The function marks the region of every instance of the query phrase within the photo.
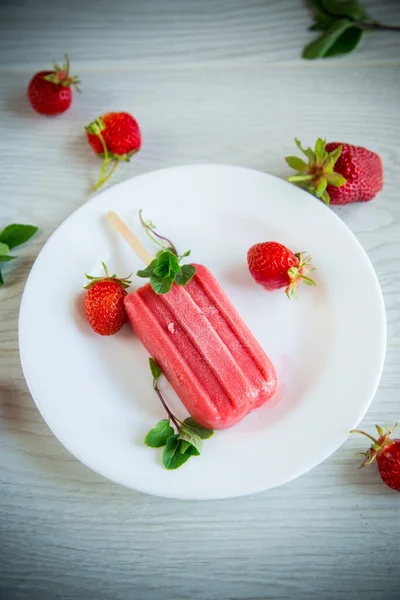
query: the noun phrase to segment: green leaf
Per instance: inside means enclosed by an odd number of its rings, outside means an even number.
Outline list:
[[[194,446],[190,444],[188,448],[185,452],[185,454],[189,454],[189,456],[199,456],[200,454],[200,453]],[[181,441],[181,444],[185,444],[187,442]]]
[[[335,19],[331,17],[326,15],[316,15],[314,24],[309,27],[309,31],[324,31],[328,29],[331,25],[334,20]]]
[[[149,431],[144,440],[144,442],[147,446],[155,448],[161,447],[166,445],[167,441],[170,437],[174,435],[174,429],[170,425],[169,419],[163,419],[157,423],[155,427]]]
[[[185,418],[184,424],[188,427],[189,427],[202,439],[207,439],[211,438],[214,434],[214,430],[208,429],[202,426],[198,423],[191,417],[190,417],[186,419]]]
[[[157,265],[157,259],[154,259],[145,269],[137,271],[136,275],[143,278],[147,278],[150,277],[153,273]]]
[[[361,21],[370,18],[368,14],[365,10],[361,3],[356,0],[322,0],[321,4],[324,11],[328,14],[341,17],[345,17],[354,21]]]
[[[164,264],[158,265],[154,270],[154,274],[156,277],[165,278],[169,277],[171,274],[171,270],[169,265],[165,263]]]
[[[321,195],[321,199],[325,204],[329,205],[330,203],[330,197],[328,192],[326,191],[324,191]]]
[[[326,176],[327,182],[335,187],[340,187],[344,185],[345,185],[346,181],[345,177],[338,173],[334,172],[335,173],[330,173],[326,174]]]
[[[10,249],[8,245],[4,243],[0,242],[0,255],[5,256],[9,255],[10,251]]]
[[[315,176],[313,174],[305,175],[299,173],[293,176],[288,177],[288,181],[293,183],[300,182],[305,182],[313,180]]]
[[[297,171],[303,172],[307,172],[308,166],[303,160],[298,157],[294,156],[288,156],[284,158],[289,166]]]
[[[348,28],[352,27],[352,22],[347,19],[340,19],[332,23],[332,24],[321,36],[311,42],[304,48],[302,56],[306,59],[312,59],[324,57],[337,40]]]
[[[315,154],[313,150],[309,147],[307,149],[303,148],[300,141],[296,138],[295,137],[295,142],[297,146],[307,157],[311,162],[315,161]]]
[[[185,453],[189,448],[191,445],[189,442],[182,440],[179,447],[179,452],[180,450],[181,454],[185,454]]]
[[[328,183],[326,178],[322,176],[316,188],[315,192],[317,197],[320,198],[325,191]]]
[[[157,380],[160,376],[162,373],[162,372],[159,366],[155,360],[151,357],[149,359],[149,364],[152,375],[155,380]]]
[[[195,275],[196,269],[193,265],[183,265],[180,270],[175,276],[175,281],[178,285],[183,286],[187,285],[187,284],[193,277]]]
[[[16,258],[16,256],[6,255],[0,255],[0,262],[8,262]]]
[[[330,48],[325,54],[325,57],[329,57],[348,53],[355,49],[364,33],[364,31],[358,27],[354,26],[346,30],[342,34]]]
[[[17,224],[13,224],[6,227],[0,234],[0,242],[7,244],[10,249],[14,247],[22,244],[29,240],[38,230],[38,228],[34,226],[28,225]]]
[[[157,260],[159,265],[164,264],[166,264],[170,265],[172,269],[177,270],[179,267],[179,263],[178,258],[172,251],[168,250],[166,250],[160,254]]]
[[[328,154],[325,149],[326,141],[326,139],[318,138],[315,145],[316,165],[318,166],[322,166],[322,165],[328,156]]]
[[[314,14],[315,15],[323,16],[327,14],[325,9],[323,5],[323,0],[307,0],[307,3],[310,9]]]
[[[186,449],[184,453],[181,453],[180,450],[181,440],[179,439],[177,434],[176,434],[169,437],[167,441],[164,449],[162,458],[163,464],[166,469],[171,470],[176,469],[183,465],[192,455],[191,446]]]
[[[333,167],[336,163],[341,154],[343,146],[341,145],[339,146],[329,154],[329,159],[332,161],[333,165]]]
[[[151,285],[155,293],[162,295],[168,293],[174,281],[172,277],[161,278],[151,274],[150,281]]]
[[[178,436],[179,439],[189,443],[196,448],[196,450],[200,453],[202,449],[202,441],[199,435],[190,427],[182,423],[181,425],[181,429]]]
[[[189,250],[187,251],[179,257],[181,259],[190,255],[191,251],[192,250]]]
[[[178,259],[176,255],[169,251],[164,251],[157,257],[157,266],[154,270],[154,275],[161,278],[167,278],[176,274],[180,269]]]

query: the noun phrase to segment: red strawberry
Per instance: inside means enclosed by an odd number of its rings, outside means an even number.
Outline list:
[[[87,133],[88,140],[94,151],[104,159],[99,180],[92,190],[95,190],[99,188],[103,183],[109,179],[120,161],[129,161],[132,155],[139,151],[141,144],[141,134],[138,123],[129,113],[123,112],[109,112],[96,119],[85,128]],[[106,173],[108,167],[112,162],[113,164],[110,170]]]
[[[292,156],[285,157],[289,166],[297,170],[297,174],[288,178],[288,180],[306,189],[328,204],[346,204],[358,201],[362,202],[372,200],[383,187],[383,169],[380,157],[375,153],[362,147],[354,146],[349,144],[333,142],[327,144],[325,140],[318,138],[313,151],[310,147],[306,149],[302,148],[300,141],[295,138],[295,142],[299,148],[308,158],[308,164],[298,157]]]
[[[360,433],[368,437],[373,443],[370,449],[364,453],[366,457],[360,468],[372,463],[376,458],[381,478],[388,487],[400,492],[400,439],[391,439],[390,436],[397,426],[397,422],[394,427],[389,430],[387,426],[385,434],[380,426],[376,426],[379,438],[377,439],[365,432],[358,430],[352,430],[351,433]]]
[[[61,68],[54,63],[54,71],[42,71],[37,73],[32,77],[27,90],[28,98],[32,106],[38,113],[46,115],[53,115],[65,112],[71,104],[72,98],[72,93],[71,86],[74,86],[76,90],[80,91],[78,85],[79,81],[78,77],[69,75],[69,60],[66,54],[66,63]]]
[[[127,294],[126,289],[131,282],[128,278],[119,279],[115,275],[109,276],[106,266],[102,263],[106,275],[104,278],[98,277],[85,276],[89,279],[89,284],[85,287],[88,291],[85,297],[85,312],[89,323],[96,333],[107,336],[115,334],[122,326],[126,320],[126,315],[124,305],[124,298]]]
[[[297,287],[302,281],[308,285],[315,285],[315,282],[306,275],[314,270],[310,265],[311,257],[306,256],[302,253],[295,254],[282,244],[275,242],[264,242],[252,246],[248,251],[247,256],[248,266],[251,274],[257,283],[269,290],[273,290],[285,287],[285,291],[288,297],[294,296],[297,297]]]

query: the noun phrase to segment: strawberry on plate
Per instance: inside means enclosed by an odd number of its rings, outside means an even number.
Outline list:
[[[351,433],[360,433],[366,436],[373,442],[371,447],[367,452],[363,453],[366,457],[360,468],[370,464],[376,460],[382,481],[389,487],[400,492],[400,439],[393,439],[389,437],[397,427],[397,422],[391,430],[386,426],[385,433],[380,426],[376,425],[378,435],[378,439],[363,431],[359,430],[352,430]]]
[[[85,128],[87,135],[88,141],[95,153],[103,159],[103,163],[99,180],[92,189],[96,190],[111,177],[119,162],[123,161],[128,162],[133,154],[139,151],[141,144],[141,134],[139,126],[133,116],[125,112],[108,112],[97,118]],[[111,166],[107,174],[107,169],[111,165]]]
[[[112,335],[119,331],[127,319],[124,306],[124,299],[127,294],[126,288],[131,284],[129,278],[117,278],[115,274],[110,276],[104,263],[102,263],[105,273],[105,277],[94,277],[86,275],[89,282],[85,288],[87,292],[84,303],[86,317],[93,330],[98,334],[106,336]]]
[[[36,112],[46,115],[56,115],[64,112],[70,107],[72,100],[72,93],[71,86],[74,86],[77,91],[80,91],[78,85],[81,82],[77,76],[70,76],[69,71],[69,59],[66,54],[66,62],[61,68],[55,63],[53,71],[40,71],[33,76],[28,86],[27,93],[29,101]]]
[[[315,195],[327,204],[342,205],[357,202],[364,202],[373,199],[383,186],[383,170],[381,158],[375,153],[365,148],[344,143],[334,142],[328,143],[320,137],[316,142],[315,149],[303,148],[299,140],[295,138],[296,145],[308,157],[308,163],[299,157],[291,156],[286,157],[286,162],[297,171],[296,175],[289,177],[288,181],[296,184]]]
[[[254,244],[248,251],[247,256],[248,266],[251,274],[257,283],[261,285],[268,290],[272,290],[279,289],[284,287],[286,294],[289,298],[293,296],[297,298],[297,287],[302,282],[314,287],[315,283],[307,274],[316,269],[311,266],[311,257],[307,256],[303,253],[294,253],[289,249],[280,243],[272,241]]]

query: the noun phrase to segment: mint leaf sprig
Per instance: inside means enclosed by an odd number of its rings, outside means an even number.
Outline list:
[[[150,447],[157,448],[164,447],[162,459],[164,467],[169,470],[173,470],[178,468],[188,461],[191,456],[199,456],[202,449],[202,440],[210,438],[214,434],[213,430],[206,429],[195,421],[192,417],[186,419],[182,422],[172,413],[166,403],[158,386],[157,382],[162,373],[161,369],[153,358],[149,358],[149,364],[153,379],[153,388],[158,396],[168,415],[168,419],[164,419],[160,421],[149,431],[144,440],[145,444]]]
[[[37,232],[38,228],[32,225],[12,224],[3,229],[0,234],[0,262],[8,262],[18,257],[10,254],[11,249],[24,243],[27,241]],[[4,282],[1,271],[0,272],[0,287],[3,286]]]
[[[314,23],[309,29],[322,32],[319,37],[309,43],[303,50],[303,58],[307,59],[326,58],[351,52],[355,49],[366,31],[385,30],[400,31],[400,26],[383,24],[371,17],[358,0],[308,0],[308,5],[313,13]]]
[[[142,214],[142,209],[139,213],[140,220],[147,234],[161,249],[157,254],[156,258],[144,269],[137,272],[137,276],[144,278],[149,278],[153,290],[158,294],[165,294],[169,292],[173,284],[176,283],[181,286],[186,286],[195,274],[196,270],[194,266],[189,264],[181,265],[180,263],[182,259],[190,255],[190,250],[179,256],[173,243],[167,238],[155,231],[155,225],[150,221],[144,221]]]
[[[139,270],[136,274],[142,278],[150,278],[150,282],[153,289],[157,294],[165,294],[169,292],[174,282],[181,286],[186,286],[196,272],[196,268],[191,264],[180,265],[180,260],[190,254],[189,250],[181,256],[176,256],[171,250],[165,250],[160,252],[156,258],[143,270]]]

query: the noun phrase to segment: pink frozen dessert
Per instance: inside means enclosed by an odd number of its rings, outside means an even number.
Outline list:
[[[271,361],[248,328],[211,272],[203,265],[195,264],[196,274],[185,287],[173,284],[169,292],[163,295],[156,294],[149,283],[127,296],[124,302],[129,319],[134,332],[154,359],[190,414],[200,424],[209,429],[221,429],[231,427],[245,417],[248,413],[262,405],[274,395],[277,385],[276,373]]]

